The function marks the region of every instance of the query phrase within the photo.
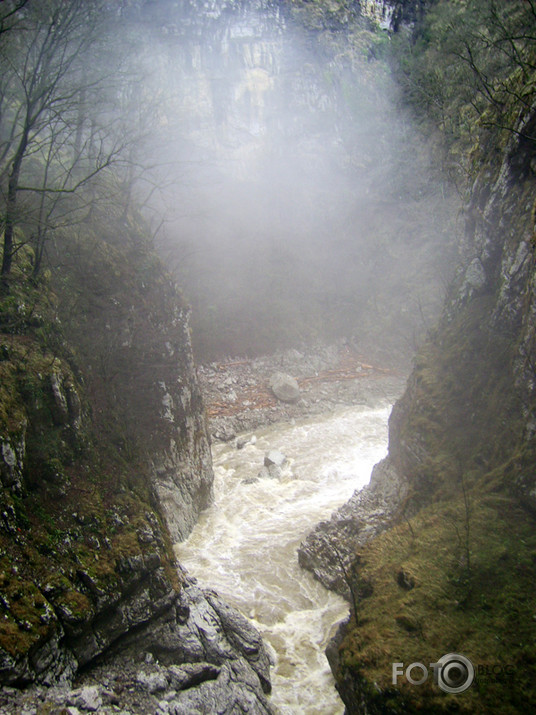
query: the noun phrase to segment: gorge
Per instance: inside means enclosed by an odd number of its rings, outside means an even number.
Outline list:
[[[124,0],[5,0],[0,5],[0,200],[2,220],[0,338],[0,712],[261,713],[521,713],[535,709],[535,367],[536,8],[532,0],[384,0],[376,2],[306,0]],[[414,683],[409,664],[428,668],[452,653],[459,668]],[[270,389],[273,372],[291,373],[300,395],[283,402]],[[285,454],[280,470],[261,469],[271,449]]]

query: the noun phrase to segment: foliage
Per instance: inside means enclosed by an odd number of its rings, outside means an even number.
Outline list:
[[[469,151],[475,143],[483,125],[513,132],[518,114],[528,106],[527,87],[533,86],[536,67],[536,5],[530,0],[516,0],[506,3],[495,0],[440,0],[431,7],[411,32],[402,30],[392,38],[392,67],[404,91],[404,98],[412,107],[417,117],[426,122],[430,132],[439,131],[441,135],[444,168],[452,178],[462,182],[469,167]]]
[[[8,2],[4,13],[6,29],[0,49],[0,212],[4,229],[2,267],[3,285],[7,286],[14,258],[24,243],[33,247],[33,277],[41,271],[47,244],[63,229],[79,222],[90,215],[101,197],[111,197],[112,169],[116,181],[128,174],[131,183],[135,172],[125,165],[134,160],[132,145],[139,137],[141,129],[132,127],[127,99],[135,73],[133,58],[122,58],[116,31],[117,14],[106,0],[64,2],[60,0],[30,1],[23,3]],[[127,60],[133,68],[127,70]]]

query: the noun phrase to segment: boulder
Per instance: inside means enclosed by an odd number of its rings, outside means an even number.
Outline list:
[[[85,711],[95,712],[98,711],[102,704],[102,699],[100,695],[99,688],[96,686],[88,686],[72,691],[68,700],[68,704]]]
[[[281,468],[286,461],[286,456],[277,450],[271,450],[265,454],[264,461],[264,466],[268,467],[274,465]]]
[[[163,673],[158,671],[148,672],[142,670],[137,673],[136,681],[143,689],[152,694],[157,693],[155,692],[166,690],[168,687],[168,680]]]
[[[257,440],[256,435],[252,435],[248,437],[244,437],[237,439],[236,446],[237,450],[243,449],[246,446],[252,444],[250,445],[255,445]]]
[[[210,676],[194,687],[180,690],[163,711],[179,715],[190,715],[194,713],[220,713],[224,715],[232,715],[236,713],[248,713],[252,715],[272,715],[273,711],[265,697],[258,690],[258,680],[243,658],[225,661],[219,670],[214,668]]]
[[[275,396],[282,401],[292,403],[298,401],[300,394],[299,386],[295,378],[285,373],[277,372],[270,377],[269,384],[270,388]]]

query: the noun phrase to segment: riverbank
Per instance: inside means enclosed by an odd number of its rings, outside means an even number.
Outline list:
[[[276,656],[272,670],[273,702],[279,712],[343,713],[324,654],[334,634],[333,627],[344,619],[348,609],[333,592],[349,597],[340,581],[340,566],[324,553],[316,554],[316,541],[311,549],[311,563],[298,563],[297,554],[322,525],[346,506],[348,497],[355,499],[370,477],[372,467],[385,453],[388,410],[405,388],[406,367],[362,355],[346,340],[333,345],[287,351],[252,359],[231,359],[198,368],[213,440],[216,503],[203,514],[190,539],[177,547],[177,555],[192,574],[215,587],[231,604],[250,617]],[[270,386],[273,373],[283,373],[296,380],[300,392],[292,403],[277,398]],[[281,451],[288,459],[279,479],[262,479],[263,457],[272,449]],[[335,579],[322,578],[313,556],[327,563],[326,572],[335,569]],[[373,503],[373,518],[379,517],[378,504]],[[372,516],[362,511],[363,524]],[[226,553],[223,565],[217,555]]]
[[[344,407],[372,407],[394,401],[403,389],[406,373],[388,360],[374,360],[359,354],[349,342],[342,341],[334,345],[281,352],[253,359],[232,359],[199,367],[198,372],[209,419],[209,430],[218,449],[232,447],[237,459],[250,453],[250,447],[239,453],[232,442],[239,433],[278,423],[282,424],[332,413]],[[50,712],[84,713],[91,712],[165,713],[172,707],[177,688],[177,677],[189,676],[175,665],[170,668],[152,657],[151,650],[140,643],[137,652],[123,657],[115,656],[78,677],[73,686],[35,686],[24,691],[5,687],[0,698],[0,715],[37,713],[45,707]],[[317,591],[315,584],[308,584],[310,609],[318,609],[318,632],[329,638],[330,624],[339,620],[346,607],[338,606],[335,597]],[[273,372],[283,372],[295,377],[301,394],[295,403],[287,403],[277,399],[268,386]],[[295,555],[299,541],[305,536],[305,524],[301,534],[293,536],[281,563],[290,563],[293,570],[290,582],[300,584],[299,568]],[[284,673],[289,682],[282,689],[292,693],[296,679],[293,642],[289,656],[282,656],[276,672]],[[223,666],[199,674],[200,679],[215,684],[222,678],[239,679],[240,673],[228,673]],[[332,452],[325,434],[314,441],[327,457]],[[307,505],[307,523],[312,529],[322,517]],[[313,463],[301,466],[294,464],[294,470],[304,476],[312,473]],[[255,708],[269,712],[270,704],[259,693]],[[280,641],[279,629],[292,632],[296,626],[286,623],[275,627],[275,640]],[[314,449],[310,446],[304,450],[317,468],[320,463],[320,455],[313,459]],[[312,658],[316,669],[316,658],[324,659],[308,644],[306,656]],[[319,676],[329,690],[333,687],[325,668]],[[329,617],[324,598],[339,615]],[[276,537],[281,541],[281,528],[279,524]],[[222,553],[222,548],[213,548],[212,553]],[[259,435],[259,448],[263,445],[263,435]],[[246,615],[251,616],[250,608],[243,608]],[[303,672],[311,669],[311,663],[307,663]],[[294,450],[288,449],[292,462]],[[323,518],[332,511],[329,506]],[[275,497],[271,486],[271,501]],[[261,603],[267,599],[263,593]],[[262,466],[260,455],[257,463]],[[312,610],[307,617],[311,621]]]
[[[403,391],[409,367],[391,354],[371,358],[360,353],[350,340],[342,340],[329,346],[320,344],[312,347],[282,351],[270,355],[247,359],[230,358],[225,361],[198,366],[198,374],[207,410],[210,433],[214,441],[227,442],[236,438],[237,434],[263,426],[331,412],[338,408],[352,406],[373,406],[385,401],[393,402]],[[276,397],[270,387],[270,378],[276,373],[284,373],[295,379],[299,387],[299,397],[293,402],[285,402]]]
[[[348,605],[340,596],[326,589],[306,571],[299,567],[297,549],[315,525],[326,519],[369,479],[372,466],[386,454],[389,402],[373,407],[345,407],[320,415],[258,428],[226,443],[222,442],[213,445],[215,499],[213,505],[202,514],[189,539],[176,546],[177,559],[201,585],[215,588],[224,600],[247,616],[261,634],[267,649],[274,656],[271,677],[273,689],[270,703],[278,714],[342,715],[343,709],[324,653],[337,624],[347,617]],[[265,457],[272,449],[287,457],[277,476],[262,468]]]

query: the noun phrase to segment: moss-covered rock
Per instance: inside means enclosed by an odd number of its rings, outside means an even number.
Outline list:
[[[45,281],[31,283],[18,263],[8,290],[0,299],[0,673],[1,683],[19,685],[71,677],[77,668],[88,663],[131,630],[151,621],[175,603],[180,585],[161,499],[164,490],[176,509],[173,538],[184,537],[210,499],[212,476],[204,410],[192,360],[187,305],[153,253],[141,243],[139,231],[124,229],[123,240],[108,244],[87,229],[75,231],[67,246],[61,244],[61,268],[53,265]]]
[[[479,140],[463,163],[472,170],[472,184],[465,210],[465,231],[460,251],[460,266],[448,292],[442,319],[419,352],[404,395],[394,407],[390,422],[388,466],[408,489],[384,520],[381,534],[359,549],[354,568],[358,580],[371,584],[370,594],[360,602],[356,616],[342,628],[331,652],[332,665],[348,712],[392,713],[491,712],[517,713],[535,707],[534,615],[536,607],[534,592],[536,409],[536,317],[534,243],[534,195],[536,187],[536,118],[534,84],[529,74],[503,67],[494,87],[495,99],[469,131]],[[444,692],[431,677],[417,687],[402,675],[393,681],[392,663],[434,663],[450,652],[467,656],[476,668],[473,685],[460,693]],[[437,11],[462,12],[466,5],[478,12],[478,3],[439,4]],[[453,143],[459,148],[468,140],[464,130]],[[405,588],[406,580],[399,573],[410,574],[414,586]],[[514,19],[522,4],[517,2],[511,13]],[[432,34],[425,44],[430,48],[435,40]]]

